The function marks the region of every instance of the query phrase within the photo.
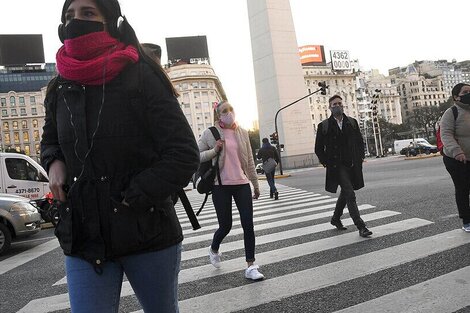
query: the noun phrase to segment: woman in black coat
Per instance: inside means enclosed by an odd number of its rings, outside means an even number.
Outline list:
[[[46,117],[41,147],[41,161],[49,175],[51,191],[59,205],[60,218],[55,233],[65,254],[66,271],[72,312],[117,312],[122,278],[125,272],[145,312],[159,308],[166,312],[177,312],[177,279],[181,254],[182,231],[170,196],[186,185],[199,164],[199,152],[194,136],[176,98],[176,93],[162,68],[143,52],[133,29],[121,13],[118,0],[66,0],[63,7],[59,35],[64,44],[57,53],[57,68],[60,75],[50,83],[46,98]]]

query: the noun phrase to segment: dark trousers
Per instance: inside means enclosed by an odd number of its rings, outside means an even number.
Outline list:
[[[242,185],[225,185],[221,186],[215,185],[212,194],[213,203],[216,211],[219,227],[214,235],[211,247],[213,251],[218,251],[221,243],[231,230],[232,224],[232,196],[234,200],[239,212],[244,235],[244,242],[246,262],[255,262],[254,252],[255,254],[255,240],[253,220],[253,205],[251,189],[249,184],[244,184]]]
[[[470,164],[468,160],[466,164],[455,159],[444,155],[443,158],[443,162],[453,181],[455,189],[455,197],[458,210],[459,216],[463,221],[464,225],[470,223],[470,206],[469,202],[470,186]]]
[[[352,169],[341,165],[338,168],[338,177],[337,175],[338,182],[341,188],[340,194],[338,198],[333,216],[333,220],[339,220],[343,213],[344,209],[347,203],[349,213],[354,223],[358,229],[365,227],[365,222],[361,219],[358,207],[356,202],[356,198],[352,183]]]
[[[276,192],[277,192],[277,188],[275,186],[275,170],[270,173],[265,173],[266,178],[270,188],[270,193],[273,194]]]

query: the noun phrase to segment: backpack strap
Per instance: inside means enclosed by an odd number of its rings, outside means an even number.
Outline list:
[[[222,185],[220,174],[219,166],[219,162],[220,152],[217,153],[217,158],[215,164],[216,173],[219,184],[220,185]],[[220,140],[221,138],[220,134],[216,127],[212,126],[209,128],[216,141]]]
[[[451,108],[453,113],[454,118],[454,122],[457,118],[458,116],[458,110],[456,106],[454,104]]]

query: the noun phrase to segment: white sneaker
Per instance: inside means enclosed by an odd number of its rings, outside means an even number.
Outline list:
[[[223,255],[219,252],[220,253],[214,253],[211,248],[211,246],[209,246],[209,256],[211,264],[216,268],[220,268],[222,266],[220,265],[221,259],[221,255]]]
[[[470,232],[470,223],[466,223],[468,224],[463,224],[462,230],[464,230],[466,232]]]
[[[264,279],[264,275],[258,271],[259,267],[258,265],[252,265],[246,269],[245,272],[245,276],[248,280],[249,279],[256,281]]]

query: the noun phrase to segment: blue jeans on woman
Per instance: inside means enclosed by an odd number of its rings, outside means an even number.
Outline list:
[[[88,313],[92,312],[109,313],[118,313],[122,282],[124,272],[145,312],[168,312],[175,313],[179,312],[178,305],[178,274],[180,269],[181,253],[182,248],[181,243],[162,250],[122,257],[114,261],[108,261],[102,267],[102,274],[97,274],[92,264],[78,257],[66,256],[65,263],[71,310],[75,313]]]
[[[270,188],[270,193],[271,195],[277,192],[277,189],[275,185],[275,170],[269,173],[265,173],[266,178],[269,186]]]
[[[224,186],[215,185],[212,194],[213,203],[216,211],[219,227],[214,235],[211,247],[213,251],[219,251],[220,244],[230,231],[232,226],[232,196],[234,200],[239,212],[244,235],[244,242],[246,262],[255,262],[254,252],[255,254],[255,240],[253,220],[253,205],[251,189],[249,184],[244,184],[242,185],[222,185]]]

